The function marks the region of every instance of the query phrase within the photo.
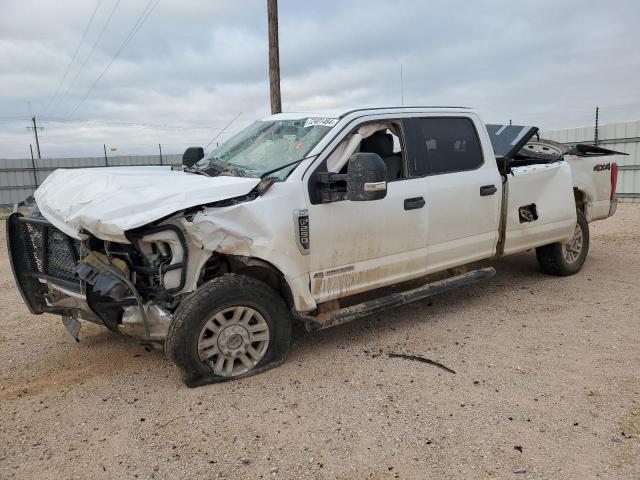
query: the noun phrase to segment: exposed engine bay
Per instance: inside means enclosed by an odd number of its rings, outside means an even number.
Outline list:
[[[35,205],[30,204],[30,216],[13,215],[7,224],[8,238],[11,243],[12,264],[23,298],[33,313],[50,313],[63,315],[65,325],[76,338],[79,330],[78,319],[87,320],[140,339],[149,346],[162,346],[171,320],[171,313],[178,304],[186,281],[188,250],[183,232],[175,225],[165,224],[127,232],[128,244],[104,241],[84,231],[82,240],[73,239],[52,225],[40,215]],[[223,264],[216,265],[215,254],[203,270],[201,275],[216,276],[224,270]]]

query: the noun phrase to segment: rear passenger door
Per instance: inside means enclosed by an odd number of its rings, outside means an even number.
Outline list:
[[[429,220],[427,228],[427,245],[428,273],[467,263],[492,256],[495,252],[498,236],[502,183],[494,158],[483,158],[483,143],[490,142],[486,136],[482,140],[478,133],[484,127],[476,117],[457,116],[453,117],[429,117],[412,119],[411,136],[422,146],[414,159],[416,169],[426,177],[426,197],[429,213]]]

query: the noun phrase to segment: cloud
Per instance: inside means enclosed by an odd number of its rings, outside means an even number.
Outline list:
[[[640,15],[640,3],[630,0],[604,3],[595,1],[533,2],[439,0],[390,2],[380,0],[307,2],[280,0],[280,44],[284,110],[308,110],[364,105],[400,104],[400,64],[404,65],[404,103],[474,106],[487,121],[530,123],[547,129],[591,124],[595,105],[600,107],[602,122],[640,119],[640,57],[636,52],[640,37],[635,24]],[[148,2],[122,2],[71,91],[47,108],[96,4],[91,1],[26,0],[19,2],[1,1],[3,14],[0,18],[0,157],[26,156],[32,137],[25,127],[32,111],[46,128],[40,137],[44,156],[100,155],[103,143],[118,148],[119,153],[155,153],[159,142],[166,153],[182,151],[186,146],[206,144],[237,112],[244,112],[221,139],[252,121],[269,114],[266,1],[162,1],[71,119],[69,115],[112,57]],[[63,88],[64,93],[90,50],[116,0],[103,0]]]

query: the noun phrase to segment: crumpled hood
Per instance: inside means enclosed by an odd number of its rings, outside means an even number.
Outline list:
[[[101,239],[119,242],[127,242],[123,232],[143,225],[186,208],[219,201],[248,194],[261,180],[256,178],[222,176],[210,177],[177,171],[173,171],[170,167],[154,166],[150,167],[116,167],[73,169],[59,169],[50,174],[34,194],[39,209],[43,216],[56,227],[74,238],[80,238],[79,231],[85,229]]]

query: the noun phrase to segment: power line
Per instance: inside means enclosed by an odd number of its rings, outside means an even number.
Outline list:
[[[88,126],[100,126],[123,127],[136,127],[165,130],[198,130],[215,131],[222,130],[224,128],[205,125],[197,126],[186,126],[162,124],[151,124],[138,122],[134,122],[102,121],[82,120],[60,119],[52,117],[40,117],[41,119],[51,123],[74,124],[78,124]]]
[[[107,19],[92,46],[87,56],[82,63],[78,71],[70,84],[61,98],[65,99],[75,84],[79,76],[83,70],[98,44],[111,21],[114,14],[121,1],[122,0],[117,0]]]
[[[88,32],[92,24],[96,14],[103,0],[98,0],[90,19],[83,33],[72,57],[60,82],[57,87],[53,96],[46,106],[44,111],[46,112],[57,97],[63,84],[66,79],[71,67],[73,64]]]
[[[66,116],[69,117],[74,114],[89,96],[102,77],[106,74],[110,67],[126,47],[131,40],[137,33],[142,26],[158,4],[160,0],[155,0],[155,2],[151,8],[149,8],[154,0],[149,0],[149,2],[130,31],[129,33],[113,56],[111,60],[102,72],[96,79],[80,101],[72,111]]]
[[[14,116],[0,117],[0,121],[7,121],[11,122],[16,121],[21,121],[31,118],[25,115],[20,115],[22,116]]]

